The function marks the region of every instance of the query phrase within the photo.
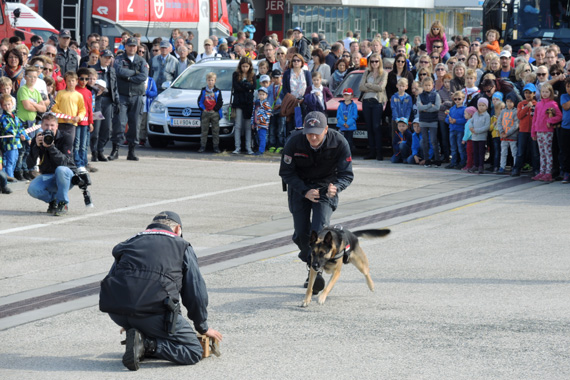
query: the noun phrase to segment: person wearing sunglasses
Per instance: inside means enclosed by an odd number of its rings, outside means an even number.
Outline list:
[[[383,69],[381,56],[375,53],[368,58],[368,65],[362,76],[359,86],[362,99],[362,106],[368,134],[368,139],[369,151],[365,159],[370,159],[383,160],[381,124],[382,119],[383,105],[387,100],[386,88],[388,75]]]
[[[411,96],[412,94],[412,85],[414,77],[408,68],[408,62],[404,54],[397,54],[394,60],[393,68],[388,74],[386,89],[387,97],[389,99],[398,92],[397,83],[400,78],[405,78],[407,81],[407,87],[405,91],[407,93]],[[409,114],[408,116],[401,116],[403,117],[410,118]]]

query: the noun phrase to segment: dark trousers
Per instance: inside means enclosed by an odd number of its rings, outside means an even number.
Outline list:
[[[383,107],[376,99],[368,100],[364,99],[362,103],[364,117],[366,124],[368,136],[368,143],[371,155],[375,153],[377,157],[382,157],[382,142],[381,127]]]
[[[558,128],[558,141],[560,152],[560,164],[561,170],[565,173],[570,173],[570,129],[562,128]]]
[[[501,146],[501,142],[500,137],[492,137],[492,146],[493,148],[491,152],[492,154],[492,161],[493,169],[498,169],[500,166]]]
[[[341,133],[347,141],[349,145],[352,154],[355,148],[353,138],[354,131],[350,130],[344,130],[346,131],[341,131]]]
[[[202,357],[203,351],[199,341],[193,329],[187,320],[180,314],[178,315],[175,335],[170,335],[165,330],[164,315],[154,315],[146,317],[129,317],[117,314],[109,313],[110,318],[117,324],[127,330],[131,328],[137,329],[146,337],[155,338],[157,342],[157,347],[155,357],[176,363],[185,365],[194,364],[200,361]]]
[[[338,204],[338,196],[329,200],[326,196],[316,203],[309,200],[304,197],[305,196],[293,191],[289,188],[288,193],[289,209],[293,217],[294,229],[293,240],[300,250],[299,257],[302,261],[309,263],[311,254],[309,244],[311,231],[320,232],[324,227],[329,225],[331,216]]]
[[[76,140],[75,139],[76,126],[74,124],[70,123],[59,123],[58,126],[58,131],[60,131],[63,133],[69,134],[72,138],[72,141]]]
[[[517,145],[517,156],[515,160],[515,168],[516,172],[520,172],[520,171],[526,162],[530,162],[533,168],[533,172],[538,173],[540,168],[538,146],[537,142],[532,139],[530,132],[519,132],[518,136]]]
[[[137,139],[138,125],[139,125],[143,107],[143,96],[128,96],[120,95],[120,100],[119,123],[115,123],[113,124],[111,141],[116,144],[122,142],[122,136],[124,132],[125,136],[129,144],[135,144]],[[128,123],[129,128],[127,132],[125,133],[125,129]]]
[[[484,165],[484,161],[486,149],[486,141],[473,141],[473,152],[474,164],[473,166],[477,168],[482,168]]]
[[[451,152],[450,143],[450,134],[449,125],[444,120],[440,120],[439,123],[438,134],[438,138],[440,143],[441,151],[441,159],[444,161],[448,161],[450,157]]]
[[[114,120],[115,114],[115,106],[110,97],[101,97],[101,111],[105,119],[103,120],[98,120],[94,121],[94,128],[92,134],[91,132],[90,146],[92,153],[102,152],[109,139],[111,128],[114,122],[118,122],[118,120]]]

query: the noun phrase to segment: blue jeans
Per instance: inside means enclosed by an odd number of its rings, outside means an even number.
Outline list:
[[[529,157],[533,168],[534,172],[538,173],[540,167],[539,158],[538,145],[536,141],[532,140],[531,133],[529,132],[519,132],[517,143],[517,156],[515,160],[515,165],[514,170],[519,173],[520,171]]]
[[[391,162],[394,163],[398,163],[407,162],[407,160],[411,153],[411,149],[405,141],[401,141],[398,145],[399,154],[394,154],[391,158]]]
[[[492,138],[493,146],[493,168],[499,168],[500,166],[501,146],[501,144],[500,137],[494,137]]]
[[[374,100],[370,101],[364,99],[362,103],[364,117],[366,124],[368,135],[368,143],[370,151],[370,154],[376,154],[377,157],[382,157],[382,144],[381,125],[383,108],[382,104]]]
[[[406,162],[409,164],[416,164],[414,157],[414,156],[411,152],[410,155],[407,157]],[[420,147],[418,150],[417,154],[421,159],[425,159],[422,148]]]
[[[449,133],[450,137],[451,159],[451,164],[456,165],[463,167],[467,161],[465,145],[462,144],[462,139],[465,131],[457,131],[451,130]]]
[[[265,152],[267,138],[267,134],[268,130],[265,128],[258,128],[257,132],[258,138],[259,152],[263,153],[264,152]]]
[[[273,114],[270,120],[269,135],[269,143],[270,147],[283,147],[285,143],[286,137],[286,118],[281,116],[278,114]]]
[[[19,156],[19,150],[17,149],[11,149],[13,150],[8,150],[4,152],[3,156],[4,164],[4,169],[7,175],[11,177],[14,177],[14,173]]]
[[[87,165],[89,144],[90,138],[89,126],[77,126],[75,135],[74,144],[74,157],[75,163],[77,167],[84,167]]]
[[[438,132],[441,133],[441,145],[440,143],[441,151],[441,155],[443,160],[448,160],[450,155],[450,128],[449,124],[444,121],[440,120],[439,121],[439,127]]]
[[[29,155],[30,150],[30,146],[27,142],[23,142],[22,145],[23,147],[17,150],[18,154],[18,156],[16,164],[14,170],[16,172],[27,172],[30,170],[27,165],[27,158]]]
[[[74,174],[71,169],[65,166],[58,166],[56,169],[54,174],[43,174],[37,177],[29,184],[28,191],[29,195],[34,198],[39,199],[47,203],[53,201],[69,203],[68,191],[72,188],[71,180]]]

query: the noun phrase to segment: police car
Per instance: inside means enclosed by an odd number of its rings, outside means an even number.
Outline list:
[[[222,108],[223,117],[220,121],[220,142],[229,141],[233,142],[234,130],[234,120],[230,118],[230,104],[232,84],[232,76],[237,67],[239,61],[226,59],[218,60],[204,60],[189,67],[171,83],[166,82],[167,89],[157,96],[150,106],[148,117],[148,140],[151,146],[157,148],[164,148],[172,141],[184,141],[199,142],[201,133],[201,112],[197,103],[202,88],[206,86],[206,75],[211,72],[216,74],[216,87],[221,90],[224,104]],[[256,61],[254,61],[254,71],[256,68]]]

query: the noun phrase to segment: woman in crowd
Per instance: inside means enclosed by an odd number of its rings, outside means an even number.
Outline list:
[[[346,75],[349,64],[349,60],[347,59],[341,58],[336,62],[333,74],[332,75],[331,91],[334,92],[339,85],[344,79]]]
[[[331,71],[329,66],[325,62],[325,57],[323,51],[319,48],[315,48],[311,54],[312,60],[309,64],[309,69],[311,73],[318,72],[321,74],[322,81],[322,85],[327,86],[328,88],[331,76]]]
[[[465,80],[464,76],[466,71],[466,67],[463,62],[459,62],[454,65],[452,73],[453,78],[450,83],[451,93],[455,93],[457,91],[463,90],[465,87]]]
[[[397,54],[394,61],[394,65],[392,70],[388,74],[386,89],[387,98],[388,100],[398,91],[396,87],[397,82],[401,78],[406,78],[408,81],[408,89],[405,91],[412,96],[411,88],[413,81],[413,77],[412,73],[408,70],[408,66],[406,62],[406,58],[404,54]]]
[[[248,155],[254,155],[251,144],[251,135],[252,131],[250,125],[253,107],[253,102],[255,86],[255,76],[251,59],[247,57],[242,57],[232,77],[232,108],[236,110],[235,119],[234,131],[235,149],[232,154],[239,154],[241,151],[241,140],[242,130],[245,134],[245,147]]]
[[[12,89],[11,95],[15,97],[20,86],[20,83],[24,75],[23,57],[20,50],[14,48],[8,51],[5,55],[4,60],[5,64],[0,71],[0,76],[5,76],[11,79],[13,84]]]
[[[473,69],[477,73],[477,77],[476,81],[477,85],[480,81],[482,74],[483,74],[481,57],[480,56],[477,52],[470,53],[467,59],[466,66],[469,69]]]

